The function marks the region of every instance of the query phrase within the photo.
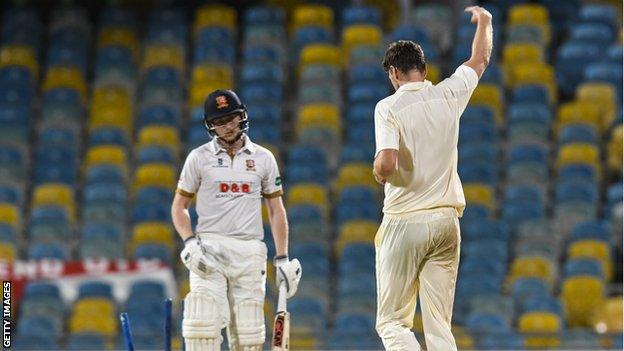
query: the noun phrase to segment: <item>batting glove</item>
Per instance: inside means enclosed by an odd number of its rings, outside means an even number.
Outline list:
[[[288,256],[279,256],[274,258],[274,265],[276,268],[276,283],[278,287],[284,282],[287,290],[287,298],[294,296],[296,292],[301,278],[302,272],[302,268],[300,263],[298,259],[289,260]]]
[[[203,243],[194,236],[193,236],[185,240],[185,246],[180,255],[182,261],[187,268],[188,269],[202,278],[205,279],[215,271],[223,269],[225,258],[219,247],[211,243]]]

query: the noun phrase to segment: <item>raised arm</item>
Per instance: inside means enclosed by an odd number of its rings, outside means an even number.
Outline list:
[[[477,74],[479,78],[482,76],[490,60],[492,50],[493,40],[492,15],[484,8],[477,6],[466,7],[465,11],[472,14],[471,22],[477,25],[472,45],[472,51],[470,59],[463,64],[472,68]]]

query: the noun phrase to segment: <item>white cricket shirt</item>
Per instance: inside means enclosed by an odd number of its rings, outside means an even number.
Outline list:
[[[215,139],[191,151],[187,157],[177,187],[177,193],[187,197],[197,196],[196,208],[198,215],[197,233],[207,233],[231,236],[243,239],[264,239],[261,210],[261,199],[282,196],[281,178],[275,157],[269,150],[254,143],[245,135],[245,144],[232,159]]]
[[[383,212],[387,214],[401,214],[441,207],[455,207],[460,217],[465,207],[465,200],[461,183],[457,172],[459,119],[478,83],[478,76],[472,68],[461,64],[452,76],[435,85],[428,81],[407,83],[403,85],[392,95],[382,100],[376,105],[375,116],[376,155],[383,149],[398,149],[397,169],[386,182]]]

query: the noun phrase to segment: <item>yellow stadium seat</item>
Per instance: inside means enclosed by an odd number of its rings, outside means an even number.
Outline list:
[[[141,244],[150,243],[158,243],[166,245],[171,249],[175,247],[173,230],[169,225],[158,222],[143,222],[134,226],[132,234],[131,252],[133,252],[135,247]]]
[[[572,164],[586,164],[592,166],[599,171],[600,169],[600,154],[599,149],[595,145],[584,143],[570,143],[560,147],[557,157],[556,163],[556,167],[559,168],[565,165]]]
[[[7,224],[17,229],[21,229],[21,216],[20,211],[18,207],[12,204],[6,203],[0,203],[0,223]]]
[[[39,66],[34,52],[32,48],[28,46],[19,44],[11,44],[7,45],[3,45],[0,49],[0,68],[14,65],[27,67],[35,79],[36,80],[38,78]]]
[[[327,190],[324,186],[317,184],[300,184],[302,183],[291,186],[287,193],[287,201],[288,206],[292,206],[300,204],[309,204],[318,206],[325,210],[328,210],[328,197]]]
[[[561,291],[561,297],[567,321],[568,327],[590,327],[591,323],[590,318],[593,311],[603,303],[605,292],[605,287],[603,282],[599,278],[587,276],[573,276],[564,280]]]
[[[73,188],[65,184],[47,183],[38,186],[34,189],[32,203],[32,207],[51,205],[57,205],[65,208],[72,219],[75,219],[75,204]]]
[[[426,67],[427,71],[426,79],[430,81],[434,84],[440,83],[441,79],[441,71],[439,66],[435,64],[427,63]]]
[[[334,193],[339,194],[342,189],[347,186],[351,186],[360,185],[369,187],[374,190],[378,190],[382,187],[377,184],[372,173],[372,167],[370,164],[356,163],[350,163],[340,167],[337,178],[334,184]]]
[[[342,52],[338,46],[327,44],[311,44],[304,47],[301,52],[300,57],[300,67],[310,64],[324,64],[335,65],[339,66],[342,65]]]
[[[209,5],[204,5],[197,9],[193,26],[195,36],[203,28],[211,26],[216,26],[225,27],[233,31],[236,29],[237,21],[237,17],[236,10],[230,6],[211,4]]]
[[[337,256],[341,256],[344,248],[347,244],[357,242],[364,242],[374,244],[375,238],[378,228],[378,223],[368,220],[351,220],[353,221],[348,221],[341,225],[336,242],[334,246],[335,252]]]
[[[549,23],[548,10],[545,6],[539,4],[535,4],[523,4],[515,5],[510,8],[508,12],[508,24],[529,23],[540,23],[544,24]]]
[[[340,111],[338,107],[332,104],[326,103],[315,103],[306,105],[300,108],[298,115],[296,128],[298,133],[310,127],[318,127],[330,129],[338,135],[340,135],[342,130]]]
[[[167,45],[162,44],[158,45],[152,45],[148,46],[144,53],[143,60],[143,69],[146,70],[158,66],[171,66],[180,71],[183,71],[185,66],[185,59],[183,51],[176,45]]]
[[[316,337],[312,335],[305,335],[291,334],[290,343],[290,348],[294,350],[310,350],[317,349],[318,341]]]
[[[178,129],[170,126],[150,125],[145,127],[144,127],[139,131],[137,148],[139,148],[151,145],[157,145],[167,147],[177,153],[180,148],[180,142]]]
[[[613,274],[613,270],[611,256],[610,244],[600,240],[586,239],[573,242],[568,248],[568,255],[570,259],[581,258],[593,258],[598,260],[602,263],[603,269],[607,278],[611,279]]]
[[[333,10],[327,6],[315,4],[304,4],[296,7],[292,16],[292,24],[291,28],[293,31],[301,27],[308,26],[321,26],[329,29],[333,29],[333,16],[334,18]]]
[[[89,315],[104,316],[115,315],[116,309],[114,302],[108,299],[104,298],[88,297],[90,298],[84,298],[77,301],[76,302],[73,307],[73,315]]]
[[[172,188],[176,185],[176,172],[173,166],[171,165],[159,163],[150,163],[139,166],[136,170],[134,184],[134,189],[137,190],[145,186],[160,186]]]
[[[589,101],[580,101],[575,101],[562,103],[557,110],[557,119],[555,127],[555,132],[558,134],[565,125],[582,123],[583,124],[587,124],[593,127],[598,131],[602,131],[602,122],[600,112],[600,108],[597,103]]]
[[[87,85],[82,73],[78,68],[60,67],[52,67],[47,70],[43,83],[42,88],[44,92],[56,88],[66,88],[75,89],[80,95],[83,102],[86,102],[87,96]]]
[[[545,280],[550,284],[552,284],[555,277],[554,267],[550,261],[543,257],[533,256],[529,256],[525,257],[517,257],[512,263],[509,275],[509,286],[518,278],[537,278]]]
[[[458,349],[463,350],[470,349],[474,349],[474,340],[472,336],[467,331],[462,328],[458,326],[452,326],[452,332],[455,338]]]
[[[518,64],[513,66],[511,73],[511,81],[509,82],[514,88],[523,85],[532,84],[543,85],[547,87],[549,95],[549,100],[552,104],[557,98],[557,90],[555,77],[553,67],[547,64],[535,63],[528,63],[524,64]]]
[[[616,100],[616,93],[615,88],[612,84],[603,82],[587,82],[579,85],[576,89],[576,99],[583,102],[589,102],[598,106],[601,119],[601,128],[598,130],[605,131],[612,123],[615,118],[616,106],[615,102]]]
[[[368,25],[360,24],[358,25],[352,25],[343,29],[342,36],[342,48],[345,55],[349,54],[352,48],[358,45],[376,45],[382,42],[383,36],[381,29],[375,25]]]
[[[6,242],[0,242],[0,262],[4,261],[7,262],[11,263],[11,262],[15,261],[17,251],[14,245]],[[1,209],[1,204],[0,207]]]
[[[620,294],[620,296],[613,297],[606,299],[602,305],[595,310],[592,316],[592,324],[594,329],[599,333],[623,333],[623,308],[624,310],[623,302],[623,298]]]
[[[482,205],[487,207],[493,210],[495,209],[495,198],[494,189],[486,184],[478,183],[468,183],[463,185],[464,194],[467,203],[474,203]]]
[[[503,121],[503,117],[504,95],[501,88],[497,85],[492,83],[480,83],[474,91],[472,96],[469,102],[470,105],[482,105],[491,108],[494,112],[495,118],[500,125]]]
[[[562,329],[562,324],[559,318],[556,314],[549,312],[528,312],[521,315],[518,322],[518,328],[520,332],[528,334],[525,339],[525,346],[529,348],[537,348],[542,349],[559,347],[560,339],[556,334]]]
[[[105,86],[94,89],[92,96],[91,103],[91,110],[95,110],[106,107],[112,105],[118,106],[122,106],[127,109],[131,110],[133,106],[132,97],[127,90],[118,86]]]
[[[623,137],[624,139],[622,124],[621,124],[613,130],[611,137],[607,145],[607,164],[610,170],[617,174],[621,174],[623,169]]]
[[[91,111],[89,122],[89,131],[92,131],[98,128],[107,127],[114,127],[119,128],[130,133],[132,132],[133,124],[133,114],[132,110],[120,105],[109,105],[99,107]]]
[[[191,78],[191,84],[206,84],[206,82],[212,82],[217,85],[222,84],[226,86],[233,86],[233,74],[232,67],[228,65],[212,64],[203,64],[194,66],[192,71]]]
[[[541,47],[535,44],[527,43],[509,43],[504,46],[503,51],[503,59],[502,63],[507,66],[511,66],[511,65],[520,63],[543,62],[543,51]]]
[[[91,315],[75,315],[70,318],[69,325],[69,329],[70,333],[90,333],[101,334],[107,337],[112,337],[117,336],[117,319],[112,316]],[[97,318],[93,317],[97,316]]]
[[[123,27],[105,27],[100,31],[98,39],[98,48],[100,48],[111,45],[118,45],[126,47],[130,49],[132,53],[135,60],[136,61],[139,55],[139,42],[137,38],[136,33],[131,28]]]
[[[109,164],[122,167],[123,169],[127,169],[127,156],[125,151],[123,147],[114,145],[102,145],[92,147],[88,150],[85,159],[85,166],[88,168],[95,165],[105,164]]]

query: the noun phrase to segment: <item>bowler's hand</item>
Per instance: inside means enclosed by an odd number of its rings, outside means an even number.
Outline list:
[[[479,21],[484,19],[489,20],[491,21],[492,17],[491,13],[482,7],[478,6],[470,6],[465,9],[465,12],[471,13],[472,17],[471,18],[471,23],[475,24]]]

